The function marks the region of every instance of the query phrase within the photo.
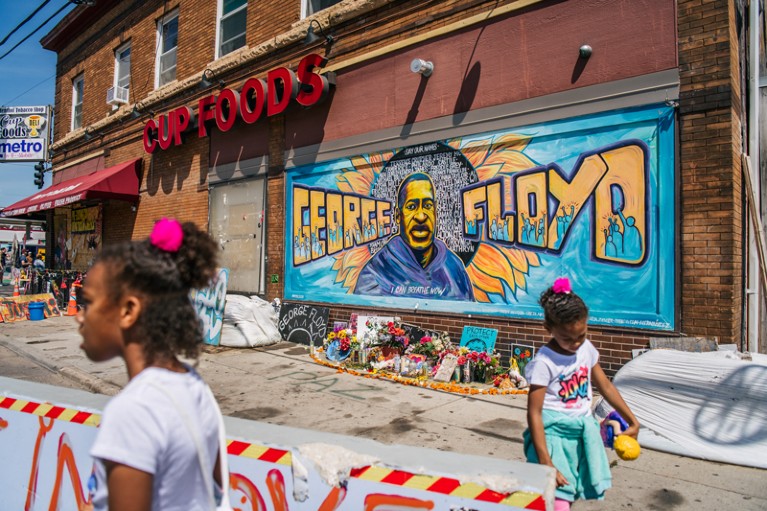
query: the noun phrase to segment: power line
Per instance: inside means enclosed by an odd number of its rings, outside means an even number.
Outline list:
[[[35,10],[8,33],[0,42],[0,46],[6,43],[9,38],[32,18],[50,2],[50,0],[45,0],[42,4],[38,6]]]
[[[31,91],[45,82],[48,81],[56,76],[55,72],[54,74],[44,79],[39,82],[10,100],[3,102],[2,106],[6,106],[14,101],[19,98],[25,95]]]
[[[69,7],[69,2],[68,2],[52,15],[25,37],[9,50],[0,57],[0,61],[33,35],[64,10]]]

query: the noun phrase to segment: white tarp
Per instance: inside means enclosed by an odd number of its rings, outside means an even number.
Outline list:
[[[224,313],[223,330],[220,345],[230,347],[250,347],[263,346],[278,343],[281,339],[277,326],[277,316],[272,305],[256,296],[227,295]]]
[[[669,350],[650,350],[630,362],[618,371],[613,381],[641,424],[639,443],[645,447],[691,457],[767,469],[767,356],[755,354],[753,360],[741,359],[741,354],[729,351],[698,353]]]

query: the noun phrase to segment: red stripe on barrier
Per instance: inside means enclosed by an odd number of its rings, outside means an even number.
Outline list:
[[[407,481],[413,477],[413,474],[408,472],[398,470],[394,470],[380,481],[380,482],[391,484],[400,485],[404,485]]]
[[[250,444],[244,442],[238,441],[232,441],[228,446],[227,450],[228,454],[239,456],[244,450],[248,448]]]
[[[258,459],[264,461],[275,462],[281,459],[288,451],[281,450],[277,449],[270,448],[261,455]]]
[[[457,479],[446,478],[441,478],[426,489],[428,491],[435,492],[445,494],[449,494],[462,484]]]
[[[59,417],[65,410],[65,408],[57,406],[53,406],[45,415],[45,417],[54,419]]]
[[[0,408],[5,408],[7,409],[11,407],[16,401],[16,399],[8,397],[7,397],[0,401]]]
[[[27,413],[31,413],[35,411],[39,406],[39,403],[29,402],[19,411]]]
[[[70,422],[81,424],[85,422],[92,414],[90,413],[80,411],[80,412],[76,413],[70,420]]]
[[[357,478],[359,477],[367,471],[370,467],[371,466],[364,466],[366,467],[355,468],[351,469],[350,473],[350,477]]]
[[[500,502],[509,495],[499,493],[491,490],[487,489],[481,493],[474,498],[476,500],[496,503]]]
[[[540,511],[546,511],[546,507],[545,502],[542,496],[540,496],[535,500],[527,505],[525,509],[530,509]]]

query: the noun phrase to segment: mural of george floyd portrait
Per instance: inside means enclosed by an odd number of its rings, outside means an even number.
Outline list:
[[[559,275],[571,275],[575,289],[589,302],[593,324],[673,330],[675,209],[674,202],[674,110],[664,105],[653,105],[407,146],[294,168],[287,173],[287,233],[285,298],[352,305],[413,309],[520,318],[540,318],[537,296]]]

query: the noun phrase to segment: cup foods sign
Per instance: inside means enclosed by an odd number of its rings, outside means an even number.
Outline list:
[[[334,84],[334,75],[330,73],[322,74],[315,72],[326,65],[327,60],[319,55],[310,53],[301,60],[296,71],[283,67],[270,70],[265,79],[253,78],[247,79],[239,91],[225,88],[217,95],[210,95],[199,99],[196,112],[189,106],[182,106],[161,116],[157,119],[151,119],[145,124],[143,136],[144,149],[148,153],[154,153],[157,149],[164,150],[183,143],[185,132],[196,129],[200,138],[208,135],[208,128],[214,125],[222,132],[230,130],[238,118],[247,124],[252,124],[264,117],[270,117],[284,112],[293,101],[306,108],[316,105],[325,98]]]
[[[47,150],[49,130],[50,106],[17,106],[15,107],[0,107],[0,161],[43,161],[47,159]]]

